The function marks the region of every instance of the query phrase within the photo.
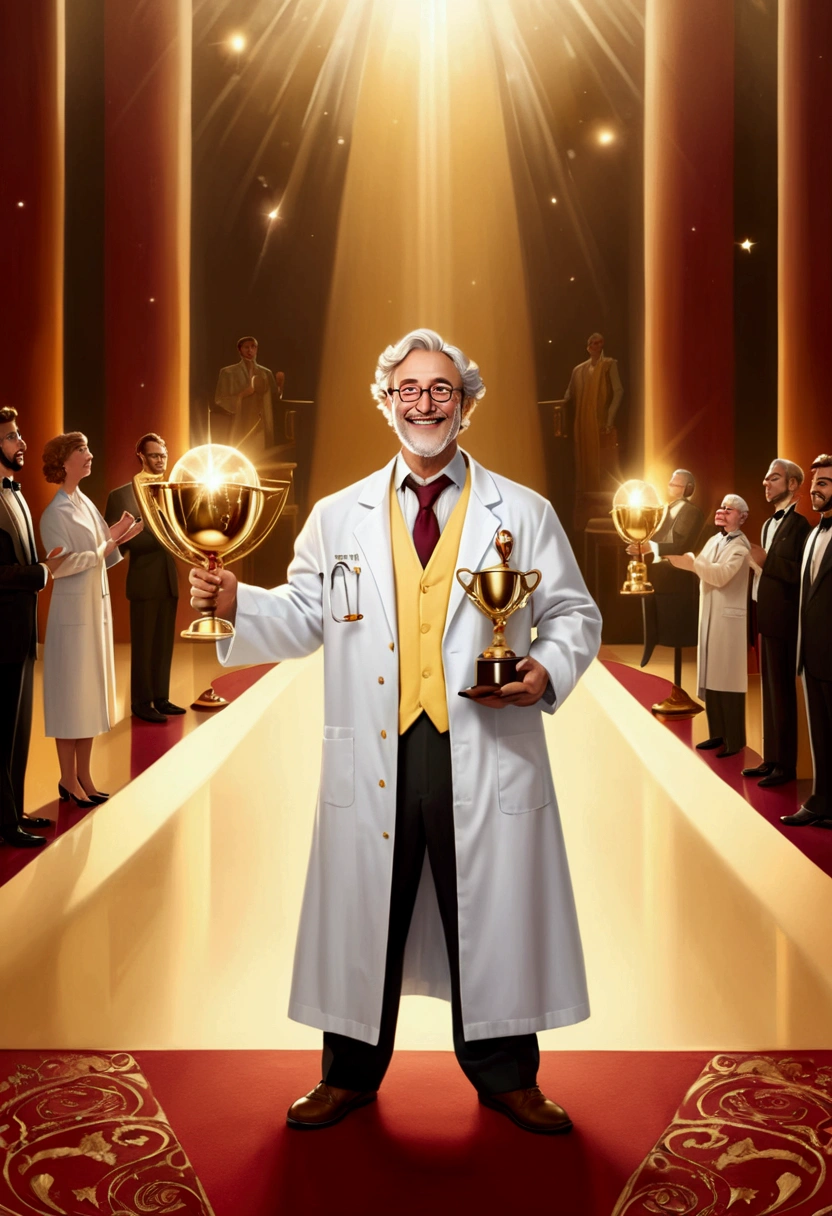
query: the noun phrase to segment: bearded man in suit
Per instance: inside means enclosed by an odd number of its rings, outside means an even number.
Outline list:
[[[17,477],[23,467],[27,448],[17,424],[17,411],[11,407],[0,409],[0,464],[3,476],[0,485],[0,611],[3,621],[3,652],[0,661],[0,834],[4,843],[18,847],[37,848],[47,841],[29,829],[52,827],[53,820],[24,816],[24,786],[31,731],[34,664],[37,651],[37,595],[64,559],[55,549],[42,563],[38,561],[32,519]]]
[[[153,535],[150,529],[146,528],[119,548],[129,554],[126,592],[130,605],[131,651],[131,707],[133,716],[152,723],[165,724],[168,716],[185,714],[185,709],[169,701],[169,689],[178,596],[178,581],[174,560]],[[147,433],[136,442],[136,454],[141,466],[139,476],[148,479],[161,477],[166,472],[168,455],[165,441],[157,433]],[[140,512],[132,483],[128,483],[110,492],[105,510],[106,523],[113,524],[127,511],[139,518]]]
[[[812,466],[813,476],[811,494],[813,508],[821,517],[806,541],[802,564],[798,646],[798,674],[802,674],[809,723],[814,772],[812,793],[796,814],[780,817],[785,824],[797,826],[811,825],[832,828],[832,648],[830,644],[830,621],[832,617],[832,455],[824,454],[817,457]]]
[[[756,605],[757,627],[760,639],[762,703],[763,707],[763,760],[761,764],[743,770],[743,776],[760,778],[760,787],[778,786],[795,780],[797,760],[797,721],[796,664],[801,562],[804,545],[811,526],[804,516],[795,511],[797,500],[804,477],[803,470],[793,462],[778,458],[772,461],[763,482],[766,499],[775,512],[763,525],[760,544],[750,546],[751,563],[755,570],[751,594]]]

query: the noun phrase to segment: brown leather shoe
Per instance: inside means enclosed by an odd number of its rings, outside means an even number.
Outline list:
[[[307,1130],[314,1130],[331,1126],[343,1119],[354,1110],[376,1100],[377,1091],[355,1091],[329,1086],[321,1081],[313,1090],[293,1103],[287,1114],[287,1125],[292,1128]]]
[[[543,1134],[560,1134],[569,1132],[573,1125],[568,1115],[562,1107],[545,1096],[537,1085],[530,1088],[514,1090],[493,1095],[480,1094],[479,1099],[481,1103],[508,1116],[514,1123],[525,1130]]]

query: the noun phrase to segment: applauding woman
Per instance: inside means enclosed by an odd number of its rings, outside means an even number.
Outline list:
[[[138,534],[144,525],[127,512],[110,528],[91,501],[79,490],[79,482],[91,473],[92,457],[85,435],[77,431],[57,436],[48,442],[42,455],[45,479],[61,486],[39,521],[41,537],[47,551],[58,549],[67,556],[56,572],[44,648],[45,735],[56,739],[60,770],[59,794],[62,801],[72,799],[78,807],[94,806],[109,797],[96,790],[90,768],[93,737],[109,730],[115,719],[115,694],[113,636],[107,569],[122,559],[116,546]]]

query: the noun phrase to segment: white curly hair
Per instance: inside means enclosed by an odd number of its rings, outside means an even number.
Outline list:
[[[415,349],[444,353],[451,360],[462,378],[463,396],[461,430],[469,425],[471,415],[486,391],[476,363],[467,357],[461,349],[448,343],[435,331],[425,328],[420,328],[407,334],[396,343],[389,345],[379,357],[373,383],[369,388],[379,408],[388,420],[389,425],[393,426],[388,394],[396,367]]]
[[[747,517],[749,513],[749,507],[745,500],[740,496],[733,493],[729,493],[724,496],[721,505],[737,509]]]

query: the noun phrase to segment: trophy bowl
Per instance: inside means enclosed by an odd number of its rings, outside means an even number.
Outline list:
[[[510,569],[507,563],[514,544],[511,532],[503,529],[497,533],[495,544],[501,559],[500,565],[475,572],[462,568],[456,572],[457,579],[474,605],[493,622],[493,642],[476,660],[476,687],[496,690],[518,679],[517,666],[522,660],[507,645],[504,631],[508,618],[516,611],[524,607],[541,580],[541,572],[537,570],[522,572]],[[471,696],[472,689],[460,691],[460,696]],[[471,576],[467,583],[464,576]]]
[[[621,589],[621,594],[652,594],[654,589],[647,579],[647,568],[642,558],[642,548],[657,532],[666,517],[667,505],[661,502],[655,487],[643,481],[632,479],[622,484],[616,492],[611,513],[614,525],[620,537],[628,544],[639,545],[639,557],[631,559],[628,565],[627,577]]]
[[[242,558],[259,546],[272,530],[286,504],[291,482],[260,479],[250,461],[236,449],[222,445],[208,444],[189,450],[175,465],[168,480],[137,476],[132,483],[145,524],[162,546],[180,560],[212,570]],[[214,641],[233,636],[234,629],[231,623],[216,616],[213,609],[205,611],[180,635],[185,639]]]

